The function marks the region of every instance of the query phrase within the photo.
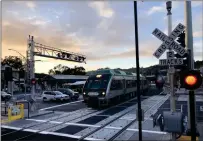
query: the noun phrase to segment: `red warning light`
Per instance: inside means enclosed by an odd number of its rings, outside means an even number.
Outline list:
[[[185,78],[185,82],[189,85],[195,85],[197,82],[197,78],[195,76],[191,75],[190,75]]]
[[[36,84],[36,80],[34,79],[35,78],[31,79],[31,84],[35,85]]]
[[[181,87],[182,85],[184,89],[185,88],[188,90],[193,90],[197,89],[201,86],[202,82],[202,78],[199,71],[191,70],[186,70],[188,71],[183,71],[180,76]]]

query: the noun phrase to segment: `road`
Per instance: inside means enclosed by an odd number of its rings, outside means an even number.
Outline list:
[[[117,105],[100,110],[94,109],[88,107],[81,101],[77,101],[66,103],[44,103],[41,101],[43,106],[41,110],[50,111],[55,111],[53,114],[45,115],[17,121],[10,123],[5,126],[2,126],[3,133],[2,140],[14,140],[21,137],[26,137],[19,140],[77,140],[85,135],[89,135],[84,140],[105,140],[109,139],[117,133],[124,128],[132,121],[136,119],[136,114],[135,109],[137,106],[137,102],[136,98]],[[149,95],[142,98],[142,108],[145,113],[145,118],[142,124],[143,130],[143,140],[169,140],[170,134],[160,131],[159,127],[153,127],[153,123],[152,116],[161,113],[164,109],[168,111],[170,104],[169,99],[169,95],[161,94],[163,95],[158,95],[161,91],[152,88],[146,95]],[[138,134],[137,119],[132,125],[127,128],[122,133],[117,136],[116,140],[138,140]],[[187,115],[187,111],[184,108],[187,103],[184,101],[188,98],[185,96],[177,96],[177,110],[179,110],[182,104],[183,113]],[[16,131],[17,130],[23,130],[13,134],[5,135],[6,132],[9,132],[10,128],[14,127]],[[203,105],[203,100],[199,97],[197,97],[197,101],[201,103],[197,103],[197,107]],[[202,122],[202,113],[199,109],[197,112],[200,119],[198,122]],[[202,127],[199,127],[201,133],[201,130]],[[125,113],[129,111],[126,115]]]

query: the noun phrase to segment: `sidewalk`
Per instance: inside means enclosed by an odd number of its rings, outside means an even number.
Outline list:
[[[189,90],[187,90],[180,88],[182,89],[177,89],[177,91],[175,93],[178,95],[188,95],[189,94]],[[198,88],[200,89],[195,90],[195,95],[203,95],[203,88]]]

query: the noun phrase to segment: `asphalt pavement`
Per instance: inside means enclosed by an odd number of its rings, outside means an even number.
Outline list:
[[[13,141],[17,139],[18,139],[21,141],[29,141],[27,140],[32,141],[54,141],[58,140],[63,141],[75,141],[79,139],[76,139],[68,137],[59,136],[48,134],[41,134],[37,133],[35,134],[31,132],[22,131],[14,132],[17,130],[9,129],[1,128],[1,137],[2,141]],[[20,137],[22,139],[19,139]],[[12,132],[14,133],[11,133]],[[7,134],[9,135],[6,135]]]

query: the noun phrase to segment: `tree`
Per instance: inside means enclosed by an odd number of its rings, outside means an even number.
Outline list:
[[[16,56],[7,56],[2,60],[1,65],[7,65],[11,66],[11,67],[16,69],[19,70],[24,70],[23,62],[22,59]]]
[[[3,60],[2,58],[1,65],[8,65],[15,69],[17,69],[19,72],[19,77],[22,78],[24,77],[25,71],[22,59],[16,56],[6,56]]]
[[[85,75],[86,73],[84,68],[83,67],[79,67],[75,66],[74,68],[70,68],[66,66],[63,66],[60,64],[56,66],[52,69],[48,71],[50,72],[47,72],[52,75],[57,75],[61,74],[66,75]]]
[[[198,68],[203,67],[203,59],[202,61],[198,61],[194,62],[194,65],[196,69],[200,69]]]

